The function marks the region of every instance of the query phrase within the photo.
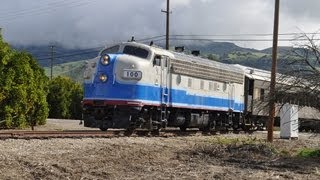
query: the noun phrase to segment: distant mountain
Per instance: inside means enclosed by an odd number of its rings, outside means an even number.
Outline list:
[[[225,42],[217,42],[203,43],[195,41],[196,42],[184,45],[186,54],[190,54],[192,50],[200,50],[200,56],[225,63],[234,64],[239,64],[266,70],[270,70],[271,66],[272,48],[261,50],[239,47],[233,43]],[[54,67],[53,72],[54,76],[61,75],[69,76],[77,81],[81,81],[83,69],[85,66],[84,60],[90,59],[96,57],[101,49],[100,48],[84,49],[68,49],[58,45],[54,47]],[[47,74],[50,74],[51,47],[47,46],[12,46],[18,50],[25,50],[32,54],[37,60],[41,66],[45,68]],[[283,59],[294,57],[290,55],[293,50],[298,50],[291,47],[279,47],[278,51],[279,63],[279,68],[285,67]],[[176,42],[171,44],[172,50],[176,46],[181,46],[184,42]],[[163,47],[165,44],[155,44]]]
[[[233,43],[225,42],[219,42],[203,43],[195,41],[195,43],[189,44],[184,45],[187,53],[193,50],[199,50],[202,55],[214,54],[220,57],[225,56],[234,52],[257,53],[261,52],[259,50],[247,48],[243,48],[238,46]],[[71,62],[80,60],[89,59],[95,57],[101,49],[97,48],[85,49],[71,49],[65,48],[60,45],[56,45],[53,50],[54,50],[54,64],[59,64]],[[41,66],[46,67],[50,66],[51,56],[51,47],[49,46],[41,45],[37,46],[33,45],[27,46],[14,45],[13,48],[19,50],[24,50],[32,54],[38,61]],[[183,42],[179,43],[175,43],[171,46],[180,46]],[[164,44],[158,44],[163,47],[164,47]],[[267,49],[263,51],[269,51]]]
[[[216,42],[204,43],[196,42],[196,43],[185,45],[186,49],[191,51],[194,50],[200,50],[201,52],[201,54],[215,54],[221,56],[225,55],[223,54],[228,54],[234,52],[250,52],[254,53],[256,52],[260,52],[259,50],[248,48],[239,47],[233,43],[225,42]]]
[[[278,53],[283,55],[288,54],[290,54],[294,49],[293,47],[283,46],[279,47],[278,48]],[[272,47],[265,49],[260,51],[260,52],[268,54],[272,54]]]

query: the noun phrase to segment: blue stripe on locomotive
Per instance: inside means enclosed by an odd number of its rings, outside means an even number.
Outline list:
[[[113,85],[110,81],[106,83],[85,84],[85,99],[94,99],[117,100],[125,100],[132,101],[137,100],[142,102],[144,101],[160,104],[161,96],[161,88],[154,86],[149,86],[137,84],[133,85],[129,84],[120,84],[116,82]],[[213,97],[207,97],[196,95],[190,95],[184,90],[171,89],[169,102],[174,106],[192,106],[205,109],[206,108],[214,108],[224,110],[228,110],[231,103],[233,106],[233,110],[239,112],[243,112],[243,103],[239,103],[232,100],[225,99]]]
[[[97,67],[97,71],[94,78],[94,82],[89,84],[87,83],[84,84],[84,99],[116,100],[135,101],[135,100],[148,103],[160,104],[161,100],[161,93],[162,89],[158,86],[154,86],[142,84],[121,84],[115,81],[114,82],[113,65],[116,60],[117,54],[113,54],[115,55],[110,55],[111,60],[109,66],[103,66],[99,63]],[[169,94],[170,94],[169,104],[172,104],[172,106],[189,106],[194,108],[209,109],[217,109],[226,111],[230,108],[237,112],[243,112],[244,104],[241,102],[237,102],[233,100],[225,99],[216,97],[212,97],[196,95],[187,94],[187,90],[171,89]],[[99,80],[99,74],[105,73],[108,77],[107,82],[103,83]]]

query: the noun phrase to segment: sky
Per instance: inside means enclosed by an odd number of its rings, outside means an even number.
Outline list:
[[[156,43],[163,42],[165,31],[165,14],[160,11],[166,9],[166,0],[1,0],[0,13],[0,25],[3,38],[12,45],[37,45],[60,44],[69,48],[90,48],[130,40],[132,35],[138,40],[157,36],[161,36]],[[229,41],[243,47],[261,49],[272,46],[272,38],[275,0],[170,0],[170,35],[194,35],[192,36],[175,36],[175,38],[182,38],[189,39],[195,38],[210,39],[214,41]],[[320,29],[320,0],[280,0],[280,20],[279,33],[283,34],[292,33],[315,33]],[[288,39],[284,41],[279,41],[279,45],[287,46],[294,45],[295,41],[288,41],[296,37],[282,34],[278,39]],[[186,40],[180,43],[191,43]],[[267,38],[267,41],[260,41]]]

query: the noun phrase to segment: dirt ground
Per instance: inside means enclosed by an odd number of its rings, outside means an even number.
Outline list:
[[[266,132],[258,132],[253,134],[226,134],[211,136],[204,136],[200,135],[180,137],[125,137],[105,139],[93,139],[89,138],[77,139],[18,140],[0,140],[0,179],[320,179],[320,158],[304,158],[296,157],[296,153],[303,148],[320,148],[320,135],[306,134],[300,134],[299,140],[289,140],[279,139],[275,133],[275,141],[272,145],[265,142]],[[53,129],[81,129],[77,121],[71,121],[49,120],[47,125],[38,128],[38,130]]]

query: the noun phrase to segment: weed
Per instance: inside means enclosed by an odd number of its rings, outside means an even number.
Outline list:
[[[310,149],[306,148],[301,150],[300,150],[297,155],[299,157],[305,157],[309,158],[320,157],[320,149]]]

